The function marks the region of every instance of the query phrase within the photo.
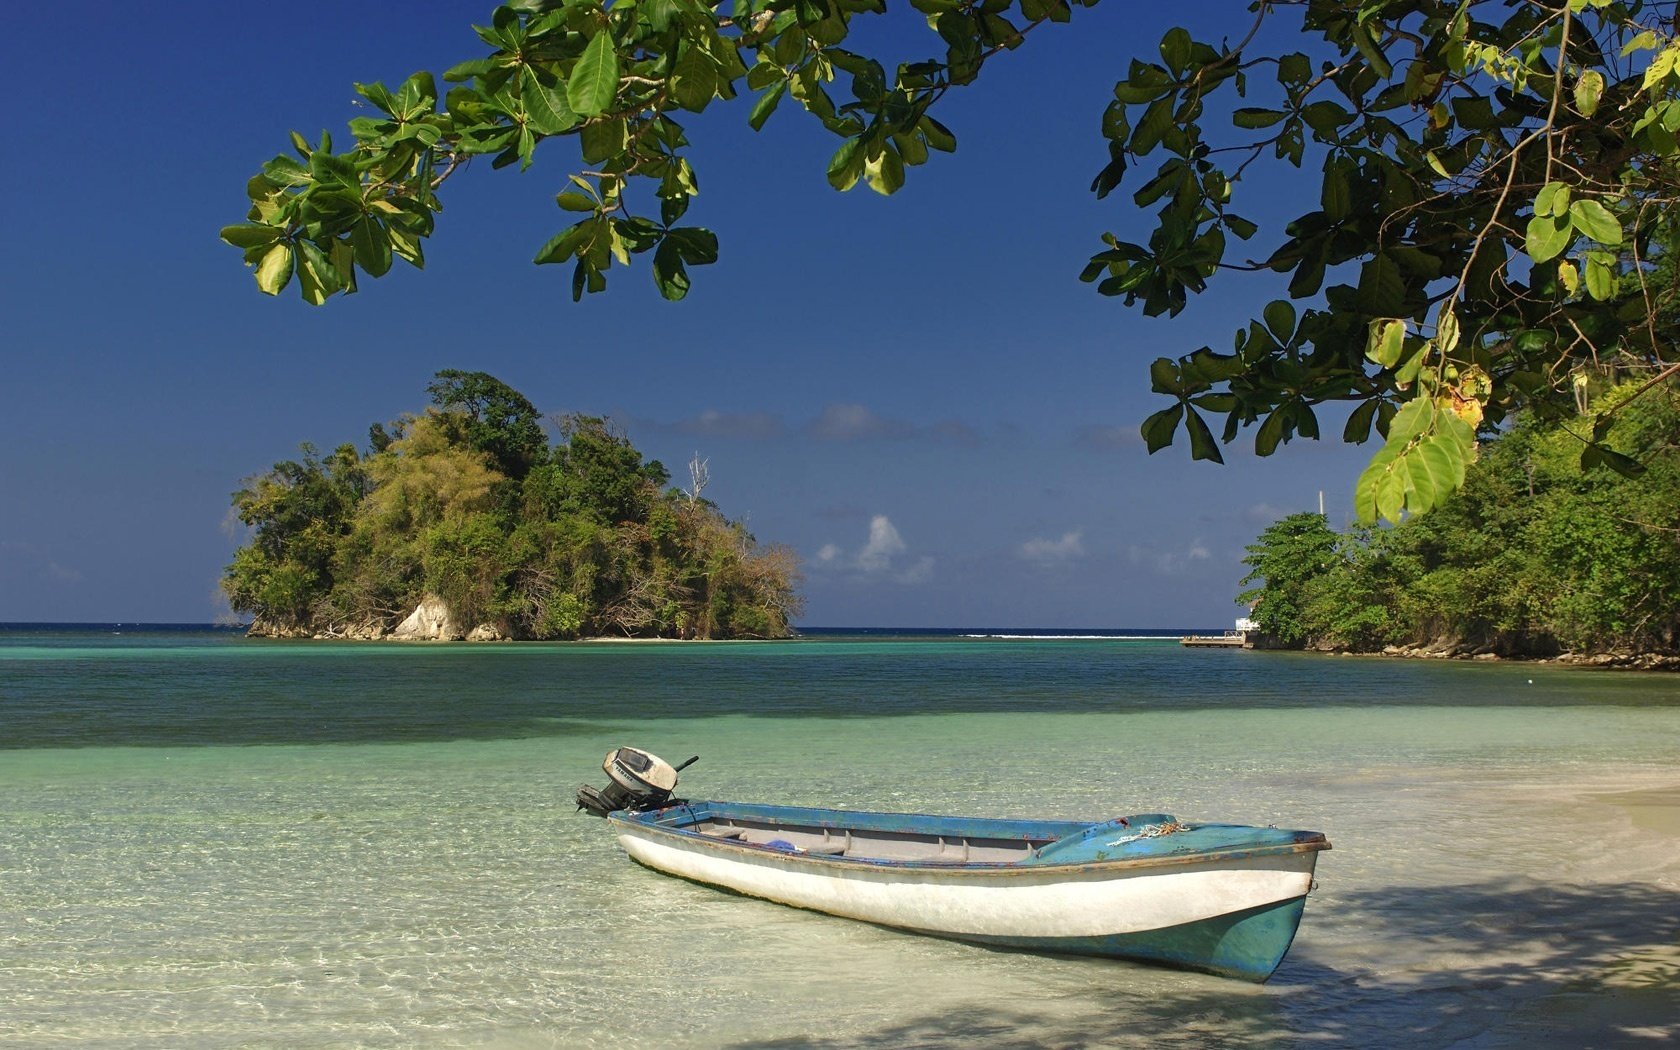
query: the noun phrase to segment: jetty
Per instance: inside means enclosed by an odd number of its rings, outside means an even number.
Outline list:
[[[1258,633],[1258,628],[1252,619],[1244,617],[1237,620],[1233,629],[1227,630],[1221,635],[1188,635],[1180,637],[1180,645],[1187,647],[1234,648],[1251,649],[1255,647],[1253,636]]]

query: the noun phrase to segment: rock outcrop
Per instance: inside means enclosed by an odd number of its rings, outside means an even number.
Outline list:
[[[387,635],[391,640],[416,641],[449,641],[462,640],[467,633],[456,623],[452,612],[442,599],[434,595],[426,595],[412,613]]]
[[[309,625],[282,624],[256,617],[247,631],[247,637],[284,639],[309,638],[315,636],[315,628]]]

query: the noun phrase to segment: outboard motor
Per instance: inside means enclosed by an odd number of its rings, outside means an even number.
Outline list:
[[[601,818],[619,810],[640,810],[660,808],[673,803],[672,795],[677,783],[677,773],[697,761],[699,756],[695,756],[674,767],[651,753],[630,747],[619,747],[608,753],[603,762],[603,769],[611,782],[600,790],[588,785],[579,786],[576,796],[578,808]]]

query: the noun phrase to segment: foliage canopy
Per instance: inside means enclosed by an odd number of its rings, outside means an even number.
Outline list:
[[[491,624],[504,637],[545,639],[613,635],[637,637],[784,637],[799,610],[797,558],[785,547],[761,548],[741,524],[726,520],[709,501],[663,488],[669,475],[603,418],[575,415],[560,420],[561,442],[550,446],[527,399],[485,373],[442,371],[430,387],[435,407],[374,428],[374,448],[365,454],[346,443],[325,458],[306,444],[302,461],[285,461],[251,479],[232,497],[236,515],[253,531],[224,573],[223,585],[235,609],[255,614],[268,632],[381,637],[428,596],[441,597],[461,625]]]
[[[1298,435],[1318,438],[1323,404],[1350,403],[1345,441],[1385,440],[1356,487],[1357,512],[1367,522],[1430,509],[1461,485],[1478,443],[1521,408],[1554,420],[1576,412],[1576,390],[1607,369],[1635,369],[1654,383],[1678,370],[1673,246],[1680,125],[1680,45],[1673,4],[1630,0],[1255,0],[1235,45],[1171,28],[1153,54],[1133,56],[1099,122],[1111,156],[1092,184],[1101,197],[1135,177],[1134,205],[1155,211],[1155,230],[1140,244],[1107,234],[1082,277],[1148,314],[1177,314],[1223,270],[1265,270],[1289,275],[1287,298],[1266,304],[1225,353],[1206,347],[1152,363],[1151,386],[1173,401],[1142,424],[1151,452],[1171,444],[1182,424],[1194,458],[1221,460],[1220,446],[1251,425],[1262,456]],[[293,281],[311,304],[356,289],[357,274],[384,275],[396,257],[420,267],[444,181],[475,155],[527,168],[546,139],[574,138],[582,159],[555,199],[569,221],[535,252],[537,264],[571,264],[573,297],[604,289],[609,268],[649,254],[654,283],[671,300],[688,294],[691,269],[717,259],[717,236],[682,221],[698,185],[680,115],[741,97],[755,130],[789,97],[840,139],[826,176],[842,192],[861,182],[889,195],[933,152],[954,151],[956,138],[931,112],[941,97],[1048,23],[1066,22],[1098,0],[909,0],[936,37],[931,57],[894,68],[844,47],[856,19],[886,13],[886,0],[524,0],[499,7],[477,33],[489,50],[444,72],[445,96],[430,73],[417,73],[393,90],[378,83],[356,85],[376,114],[352,120],[350,149],[292,134],[296,156],[278,155],[250,180],[248,221],[223,229],[269,295]],[[1244,175],[1261,162],[1313,169],[1311,203],[1266,237],[1242,212]],[[1609,443],[1610,415],[1600,413],[1579,430],[1581,464],[1637,473],[1638,460]]]
[[[1636,386],[1629,384],[1605,393],[1599,408],[1615,412],[1610,437],[1650,459],[1651,470],[1636,482],[1610,472],[1584,472],[1578,464],[1579,441],[1560,425],[1523,417],[1505,434],[1484,446],[1485,454],[1468,469],[1465,486],[1426,517],[1410,518],[1392,530],[1356,527],[1337,535],[1315,514],[1295,514],[1269,526],[1249,549],[1250,575],[1239,601],[1259,600],[1252,614],[1260,627],[1286,645],[1371,650],[1390,644],[1452,643],[1470,649],[1517,655],[1623,650],[1680,652],[1680,456],[1680,397],[1667,388],[1630,401]]]

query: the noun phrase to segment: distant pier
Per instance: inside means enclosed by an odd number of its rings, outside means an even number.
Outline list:
[[[1180,637],[1180,644],[1185,647],[1234,648],[1253,649],[1255,645],[1253,636],[1258,633],[1257,625],[1250,619],[1242,618],[1237,620],[1234,628],[1226,631],[1221,635],[1189,635]]]

